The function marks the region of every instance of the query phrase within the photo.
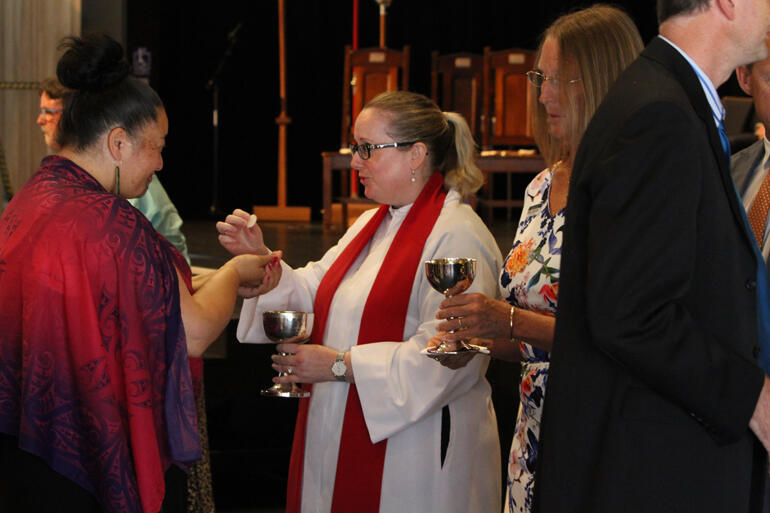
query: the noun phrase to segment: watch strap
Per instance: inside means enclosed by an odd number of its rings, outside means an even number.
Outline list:
[[[337,381],[344,382],[346,381],[345,376],[346,371],[347,367],[344,362],[345,352],[339,352],[332,366],[332,373]],[[337,363],[341,363],[343,368],[343,372],[341,374],[337,374],[335,371],[338,366]]]

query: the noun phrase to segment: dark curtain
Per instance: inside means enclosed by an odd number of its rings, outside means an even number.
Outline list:
[[[235,0],[171,2],[132,0],[128,3],[127,44],[129,53],[142,45],[152,51],[151,83],[166,103],[170,122],[164,169],[160,177],[184,218],[205,217],[212,202],[212,96],[205,88],[228,45],[228,34],[241,22],[238,40],[219,77],[220,91],[219,127],[220,147],[217,202],[222,211],[276,203],[277,129],[274,120],[280,111],[278,75],[277,0]],[[288,204],[312,206],[314,218],[319,218],[321,182],[320,151],[338,149],[339,143],[344,45],[352,41],[352,0],[286,0],[286,21],[288,113],[292,120],[288,130]],[[495,49],[537,47],[539,34],[557,15],[594,2],[546,0],[531,2],[511,0],[394,0],[388,11],[387,45],[392,48],[412,45],[410,90],[430,94],[430,51],[445,53],[468,51],[480,53],[486,44]],[[378,6],[374,0],[360,0],[359,35],[361,47],[377,46],[379,37]],[[619,2],[636,21],[646,42],[656,33],[654,2]]]

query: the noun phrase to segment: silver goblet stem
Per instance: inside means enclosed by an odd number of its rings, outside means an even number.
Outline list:
[[[462,293],[470,287],[475,277],[476,269],[476,260],[471,258],[443,258],[425,261],[425,268],[428,281],[434,289],[442,293],[446,298]],[[436,354],[457,354],[458,350],[453,352],[443,339],[440,345],[429,352]],[[476,350],[461,340],[460,344],[463,351]],[[454,333],[456,330],[450,330],[450,333]],[[455,316],[448,319],[455,319]]]
[[[263,325],[266,336],[275,343],[303,343],[308,340],[311,332],[314,318],[313,313],[290,311],[265,311],[263,315]],[[307,397],[311,394],[304,390],[295,383],[286,384],[277,383],[260,391],[263,396],[298,398]],[[279,372],[279,377],[287,376],[289,373]],[[289,353],[279,352],[280,356],[287,356]]]

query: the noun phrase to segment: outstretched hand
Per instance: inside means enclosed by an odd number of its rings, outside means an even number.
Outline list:
[[[225,221],[216,222],[216,228],[219,234],[218,237],[220,244],[232,254],[237,255],[248,254],[265,255],[269,253],[268,248],[264,245],[263,235],[258,223],[254,223],[250,228],[248,225],[252,215],[240,209],[235,209],[233,213],[227,216]]]
[[[280,262],[282,255],[282,251],[278,251],[267,255],[240,255],[233,258],[225,265],[232,265],[238,274],[239,278],[239,294],[245,297],[254,297],[272,290],[279,282],[281,275],[281,266]]]

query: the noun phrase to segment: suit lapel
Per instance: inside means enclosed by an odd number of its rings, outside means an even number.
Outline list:
[[[709,104],[697,75],[691,66],[677,50],[661,38],[657,37],[647,46],[642,55],[659,63],[671,73],[684,90],[688,97],[694,110],[702,122],[708,136],[710,144],[726,194],[727,199],[736,222],[741,227],[747,242],[750,246],[754,245],[753,235],[749,233],[744,218],[745,214],[730,172],[729,160],[722,147],[720,137]]]

